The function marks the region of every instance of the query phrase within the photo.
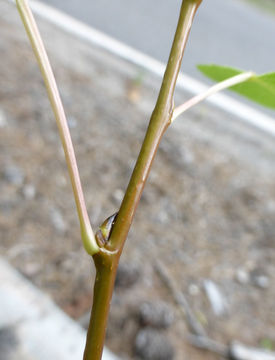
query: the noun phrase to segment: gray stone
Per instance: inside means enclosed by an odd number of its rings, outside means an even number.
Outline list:
[[[165,335],[158,331],[154,329],[147,328],[139,331],[136,338],[135,343],[135,354],[142,359],[147,360],[172,360],[174,357],[174,351],[173,347]]]
[[[52,224],[59,234],[64,234],[67,228],[67,226],[61,213],[57,208],[52,208],[50,212],[50,216]]]
[[[188,293],[193,296],[197,296],[200,292],[200,290],[199,286],[193,283],[191,283],[188,288]]]
[[[236,279],[240,284],[244,285],[249,283],[250,279],[249,273],[245,270],[241,268],[239,269],[237,269],[236,274]]]
[[[123,190],[122,190],[118,188],[119,189],[114,190],[114,192],[112,194],[112,199],[115,205],[119,206],[123,198],[124,194]]]
[[[136,264],[128,263],[121,263],[118,268],[117,273],[115,284],[118,287],[128,287],[132,286],[139,280],[140,276],[140,271],[137,265]]]
[[[71,116],[69,116],[67,120],[68,121],[68,125],[70,129],[73,129],[77,127],[77,119],[75,117]]]
[[[31,184],[27,184],[23,187],[22,191],[23,195],[26,200],[30,200],[34,199],[34,198],[36,194],[36,188]]]
[[[205,280],[203,284],[206,293],[214,313],[218,316],[221,316],[225,314],[227,309],[227,304],[226,300],[217,285],[211,280]]]
[[[6,126],[7,124],[7,118],[5,113],[3,109],[0,108],[0,128],[2,128]]]
[[[254,284],[260,288],[265,289],[269,287],[270,282],[268,277],[264,275],[258,275],[260,276],[255,276],[253,279]]]
[[[269,287],[270,283],[269,277],[266,275],[265,270],[260,268],[257,268],[250,272],[250,274],[252,283],[256,286],[262,289],[265,289]]]
[[[238,342],[234,342],[230,345],[230,349],[229,353],[230,359],[235,360],[275,360],[275,353],[273,352],[262,349],[248,347]]]
[[[24,174],[22,170],[18,167],[14,165],[10,165],[5,168],[3,173],[5,180],[16,186],[20,186],[23,184],[24,180]]]
[[[170,306],[164,302],[160,301],[156,301],[154,302],[145,302],[140,305],[139,312],[139,317],[140,321],[143,326],[150,326],[156,328],[166,328],[170,326],[173,322],[174,318],[174,314]]]
[[[11,326],[8,326],[0,328],[0,359],[6,360],[10,359],[15,349],[18,345],[18,341],[17,336],[15,330],[15,328]]]

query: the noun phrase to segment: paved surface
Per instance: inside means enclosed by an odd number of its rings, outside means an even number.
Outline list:
[[[274,38],[275,34],[275,18],[240,0],[205,0],[201,6],[192,30],[190,46],[187,47],[183,70],[196,78],[201,78],[195,67],[196,64],[213,62],[230,65],[245,69],[250,69],[260,72],[275,71],[274,59],[275,54]],[[181,0],[170,0],[168,5],[167,0],[118,0],[114,1],[106,0],[81,1],[82,7],[78,0],[44,0],[44,2],[53,5],[98,29],[162,61],[166,60],[168,55]]]
[[[13,360],[17,359],[26,360],[77,360],[82,358],[86,335],[83,329],[72,320],[58,308],[54,304],[49,298],[22,276],[5,261],[0,258],[0,306],[1,310],[0,315],[0,360]],[[102,360],[119,360],[106,350]]]

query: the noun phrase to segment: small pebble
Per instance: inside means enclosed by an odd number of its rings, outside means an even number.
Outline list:
[[[190,284],[188,288],[188,291],[190,295],[195,296],[199,294],[200,290],[199,286],[198,286],[195,284]]]
[[[68,125],[70,129],[73,129],[77,127],[77,121],[75,117],[70,116],[69,118],[68,116]]]
[[[24,186],[22,190],[23,195],[26,200],[30,200],[34,199],[34,198],[36,194],[36,189],[32,184],[28,184]]]
[[[255,268],[251,271],[250,275],[252,283],[256,286],[262,289],[265,289],[269,287],[270,283],[269,277],[266,275],[264,270],[260,268]]]
[[[194,157],[194,153],[192,153],[190,149],[180,149],[180,153],[182,154],[182,159],[183,157],[184,164],[193,164],[195,160]]]
[[[17,186],[21,186],[23,184],[24,180],[24,174],[22,170],[19,167],[12,165],[9,166],[4,169],[4,170],[3,174],[5,179],[12,184]]]
[[[66,177],[62,175],[57,175],[55,180],[57,185],[57,186],[61,187],[65,187],[67,185],[68,181],[67,182],[67,177]]]
[[[114,200],[115,205],[120,205],[121,202],[123,198],[124,194],[124,193],[121,189],[117,189],[113,192],[112,197],[113,202]]]
[[[135,343],[135,354],[142,359],[147,360],[172,360],[174,357],[174,350],[171,344],[165,335],[158,331],[154,329],[147,328],[139,331],[136,338]]]
[[[153,221],[155,221],[157,223],[163,224],[167,224],[169,221],[169,215],[166,210],[162,210],[160,211],[153,217]]]
[[[255,276],[253,279],[254,284],[260,288],[265,289],[269,287],[270,282],[268,277],[264,275],[258,275],[260,276]]]
[[[4,128],[7,124],[7,120],[5,112],[1,109],[0,110],[0,128]]]
[[[118,268],[117,273],[115,284],[118,287],[128,287],[132,286],[139,280],[140,276],[140,271],[137,265],[130,263],[120,263]]]
[[[168,328],[173,322],[174,318],[174,314],[172,310],[169,305],[164,302],[160,301],[155,301],[153,302],[146,302],[142,303],[139,309],[139,315],[140,321],[143,326],[150,326],[156,328]]]
[[[234,341],[230,344],[229,349],[229,357],[230,359],[251,360],[275,360],[275,353],[269,350],[258,348],[253,347],[249,347],[237,341]]]
[[[266,207],[268,212],[271,213],[275,213],[275,202],[274,200],[271,200],[267,201]]]
[[[210,303],[213,311],[215,315],[220,316],[224,315],[226,311],[227,307],[227,303],[226,300],[217,285],[211,280],[205,280],[203,284],[206,293]]]
[[[64,234],[65,230],[66,232],[67,227],[63,217],[61,213],[58,209],[54,208],[52,210],[51,208],[50,215],[51,221],[56,231],[60,233],[60,234]]]
[[[26,264],[22,270],[22,272],[25,276],[30,277],[31,277],[38,273],[41,269],[41,264],[37,263],[26,263]]]
[[[249,273],[243,269],[238,269],[236,273],[236,279],[240,284],[244,285],[249,283],[250,279]]]
[[[19,339],[17,334],[16,333],[16,328],[14,327],[10,327],[6,326],[8,327],[1,327],[0,330],[0,358],[4,360],[5,359],[13,359],[13,354],[17,352],[16,350],[17,350],[19,343]]]

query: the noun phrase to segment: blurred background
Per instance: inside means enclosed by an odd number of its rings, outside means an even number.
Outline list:
[[[162,142],[122,257],[118,273],[107,335],[107,346],[122,359],[148,360],[217,359],[236,349],[232,344],[237,340],[250,351],[248,359],[263,359],[263,350],[275,351],[275,164],[274,136],[242,122],[240,117],[204,102],[191,110],[168,131]],[[83,330],[80,337],[72,335],[86,328],[92,301],[93,264],[82,248],[72,192],[56,127],[39,71],[15,7],[5,0],[0,0],[0,245],[1,255],[20,275],[20,281],[8,276],[9,269],[1,260],[0,281],[0,360],[10,360],[15,358],[41,360],[63,360],[63,355],[56,346],[58,336],[65,338],[61,328],[69,328],[68,321],[60,327],[60,335],[42,325],[50,318],[54,330],[61,316],[69,316],[77,328],[70,337],[79,344],[85,337]],[[84,41],[36,15],[41,32],[59,85],[75,147],[91,220],[94,228],[118,209],[136,159],[162,79],[148,71],[98,46]],[[274,42],[275,28],[274,1],[204,0],[196,18],[183,62],[183,70],[196,79],[205,82],[196,69],[196,64],[213,62],[261,72],[274,71]],[[44,2],[163,62],[167,61],[181,1],[91,1],[83,2],[69,0]],[[21,281],[34,285],[63,311],[57,317],[49,316],[38,297],[24,295],[19,285]],[[216,341],[210,351],[198,350],[190,333]],[[37,338],[46,338],[48,333],[54,334],[46,343],[52,347],[43,353]],[[191,95],[183,89],[177,89],[175,103],[181,103]],[[45,331],[43,337],[34,335],[40,326]],[[246,359],[236,354],[232,357],[237,360]],[[37,308],[34,326],[34,303]],[[268,112],[270,122],[275,114]],[[69,355],[72,344],[67,344]]]
[[[225,1],[215,0],[204,0],[196,17],[194,26],[191,32],[190,40],[183,60],[183,71],[197,78],[201,77],[196,69],[196,65],[202,63],[215,63],[232,66],[246,70],[252,70],[260,73],[274,71],[275,49],[272,45],[274,41],[275,25],[274,19],[275,7],[273,0],[260,0],[256,1],[234,0]],[[176,25],[175,20],[178,16],[181,0],[169,0],[169,7],[166,0],[154,0],[150,1],[144,0],[135,1],[119,0],[114,1],[104,0],[85,1],[71,0],[64,1],[60,0],[44,0],[45,3],[52,5],[68,14],[161,61],[166,62],[168,57]]]

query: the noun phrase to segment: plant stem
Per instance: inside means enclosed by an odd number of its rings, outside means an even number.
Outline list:
[[[87,252],[92,255],[99,251],[99,248],[97,244],[93,233],[88,215],[82,188],[74,150],[64,110],[63,106],[51,66],[41,37],[27,0],[16,0],[17,7],[30,40],[32,47],[37,59],[44,81],[49,98],[56,120],[65,155],[66,160],[74,194],[78,214],[80,223],[81,233],[83,244]]]
[[[152,164],[161,139],[165,131],[171,122],[174,104],[173,99],[175,86],[185,47],[195,13],[202,0],[183,0],[180,13],[177,29],[157,102],[151,117],[144,141],[131,178],[111,233],[110,239],[105,248],[101,248],[99,253],[94,256],[95,263],[97,268],[96,279],[94,290],[94,299],[86,345],[84,356],[84,360],[100,360],[103,348],[108,315],[112,291],[113,291],[114,281],[119,260],[128,232]]]
[[[175,109],[173,113],[172,122],[183,113],[200,102],[213,95],[223,90],[244,82],[252,78],[255,74],[256,73],[250,72],[246,72],[242,73],[227,79],[214,85],[205,91],[193,97],[192,98],[176,108]]]
[[[87,337],[87,340],[83,360],[94,360],[101,359],[108,318],[109,308],[112,296],[117,267],[119,258],[116,254],[112,254],[101,252],[93,256],[96,268],[96,275],[94,287],[94,294],[92,311],[91,316],[92,321],[90,321]]]
[[[111,250],[122,249],[130,228],[132,221],[134,215],[147,179],[161,139],[165,131],[170,124],[173,113],[174,103],[173,99],[174,95],[174,91],[184,51],[196,11],[202,0],[183,0],[177,27],[173,43],[168,62],[161,87],[156,105],[151,117],[144,141],[141,149],[132,175],[113,228],[111,237],[108,248]]]

